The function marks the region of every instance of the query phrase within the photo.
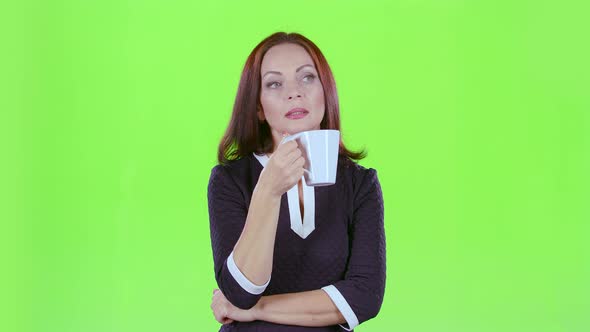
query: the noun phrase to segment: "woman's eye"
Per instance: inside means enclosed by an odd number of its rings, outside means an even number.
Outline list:
[[[266,84],[267,88],[274,88],[272,89],[279,87],[280,85],[280,83],[275,81],[276,82],[270,82]]]
[[[307,74],[309,75],[304,76],[303,81],[306,82],[311,82],[315,79],[315,75],[311,74]]]

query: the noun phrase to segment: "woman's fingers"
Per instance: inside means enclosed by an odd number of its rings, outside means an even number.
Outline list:
[[[213,305],[212,304],[213,314],[215,318],[218,322],[223,324],[224,320],[228,319],[227,318],[227,312],[223,305],[220,305],[216,303],[217,304]]]
[[[261,179],[268,184],[274,194],[278,195],[282,195],[296,184],[300,180],[304,173],[303,168],[305,161],[302,150],[298,147],[298,143],[294,140],[279,145],[261,174]]]
[[[213,315],[216,320],[216,321],[220,322],[221,317],[219,317],[218,307],[216,303],[214,303],[211,305],[212,313]]]
[[[231,322],[235,321],[229,318],[226,318],[221,322],[223,325],[233,323]]]
[[[300,158],[302,158],[303,154],[301,150],[295,141],[292,141],[285,143],[291,145],[284,150],[279,153],[274,152],[276,154],[272,156],[276,158],[277,165],[285,170],[291,171],[292,166],[297,163]],[[300,164],[295,166],[300,167]],[[303,158],[303,162],[305,161]]]
[[[296,161],[298,158],[302,156],[302,152],[297,145],[294,149],[290,150],[290,152],[285,156],[284,161],[285,161],[287,165],[289,165]]]
[[[297,183],[301,179],[304,174],[303,168],[305,163],[305,159],[300,152],[295,155],[297,156],[283,171],[283,176],[286,182],[287,190]]]
[[[228,324],[233,322],[233,319],[228,317],[228,304],[225,299],[222,292],[218,289],[214,289],[211,307],[214,316],[217,321],[222,324]]]
[[[220,291],[217,291],[215,295],[213,295],[212,300],[212,305],[214,304],[218,304],[223,302],[224,300],[227,301],[223,295],[224,294]]]
[[[297,175],[296,179],[299,180],[303,174],[303,168],[305,164],[305,159],[303,156],[299,156],[298,158],[293,161],[291,165],[290,164],[286,170],[287,175],[288,174]]]
[[[274,159],[278,161],[283,161],[288,164],[288,163],[292,162],[293,159],[295,159],[294,155],[290,155],[293,153],[298,151],[298,145],[296,141],[289,141],[278,146],[276,150],[273,154]]]
[[[214,290],[214,294],[212,300],[211,308],[213,312],[213,314],[215,318],[219,323],[223,323],[223,320],[226,318],[223,313],[224,311],[221,305],[220,306],[220,301],[221,297],[217,293],[218,290]]]

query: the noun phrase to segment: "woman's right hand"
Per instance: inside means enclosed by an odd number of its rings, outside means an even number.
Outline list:
[[[267,163],[260,176],[258,183],[260,184],[273,195],[280,197],[295,185],[302,177],[304,173],[304,166],[305,160],[300,149],[298,147],[298,143],[294,140],[288,142],[279,144]]]

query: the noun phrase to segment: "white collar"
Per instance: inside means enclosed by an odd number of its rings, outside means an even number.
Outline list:
[[[299,193],[297,184],[287,191],[288,204],[291,224],[291,229],[302,238],[305,239],[315,228],[315,194],[314,187],[306,185],[305,178],[302,176],[302,185],[304,200],[304,212],[303,223],[301,218],[301,214],[299,206]],[[264,168],[270,158],[265,154],[261,155],[253,154]]]

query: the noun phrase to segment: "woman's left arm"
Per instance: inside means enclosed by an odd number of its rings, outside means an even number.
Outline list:
[[[327,326],[331,325],[342,324],[346,322],[343,316],[327,294],[321,289],[311,291],[263,296],[254,308],[254,315],[255,319],[270,322],[290,325],[307,326],[311,327],[316,326]]]
[[[254,307],[248,310],[241,309],[234,306],[228,301],[220,291],[214,291],[214,295],[212,309],[217,320],[222,324],[233,321],[247,321],[260,320],[280,324],[314,327],[322,326],[326,326],[346,323],[346,321],[325,291],[321,290],[319,290],[263,296]]]
[[[386,244],[384,224],[384,207],[381,187],[375,169],[365,169],[354,174],[354,180],[353,217],[352,228],[349,234],[351,238],[351,250],[344,279],[322,288],[329,296],[338,308],[346,320],[347,325],[341,325],[345,330],[350,331],[360,324],[376,316],[380,310],[384,298],[386,279]]]

